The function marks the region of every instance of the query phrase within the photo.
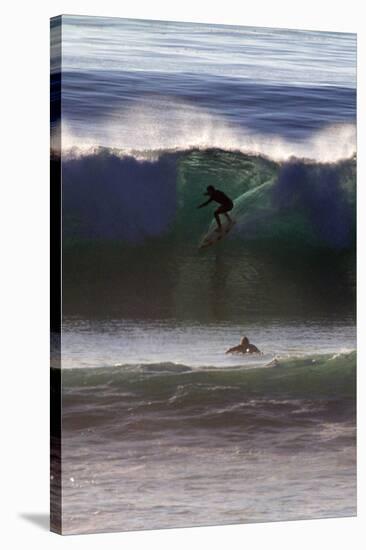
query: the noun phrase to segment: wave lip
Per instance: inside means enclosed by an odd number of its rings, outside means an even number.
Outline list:
[[[263,382],[271,381],[278,382],[279,390],[289,379],[296,383],[293,389],[306,390],[303,382],[306,378],[311,384],[318,376],[328,377],[330,383],[336,382],[336,376],[346,377],[354,371],[356,363],[356,350],[343,353],[286,357],[278,357],[274,360],[266,362],[261,368],[256,365],[253,369],[248,364],[220,367],[207,365],[199,367],[171,362],[153,363],[120,364],[106,367],[78,368],[71,368],[63,369],[63,379],[64,387],[94,387],[98,384],[112,386],[119,386],[131,380],[135,381],[143,387],[148,381],[162,377],[165,381],[185,380],[189,381],[206,382],[210,385],[230,381],[246,385],[250,379],[255,386],[261,387]],[[322,388],[319,384],[318,390],[327,392],[327,385]]]
[[[263,156],[278,162],[283,162],[292,158],[307,159],[319,162],[334,162],[354,156],[356,152],[356,126],[352,123],[331,124],[313,133],[306,139],[289,140],[284,137],[258,133],[243,126],[230,123],[222,117],[192,103],[168,99],[164,101],[160,100],[158,106],[150,106],[140,102],[126,111],[116,111],[106,120],[93,124],[93,132],[77,129],[65,120],[61,123],[62,143],[62,152],[64,158],[94,154],[101,148],[108,149],[121,156],[128,154],[140,158],[158,158],[163,152],[170,151],[182,152],[194,149],[204,150],[211,149],[220,149],[226,151],[235,151],[247,154]]]

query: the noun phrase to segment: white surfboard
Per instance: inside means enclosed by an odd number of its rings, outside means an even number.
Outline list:
[[[233,221],[223,224],[219,232],[216,227],[211,228],[208,232],[202,239],[199,245],[199,249],[207,248],[217,243],[223,239],[231,230],[235,224],[235,220],[231,220]]]

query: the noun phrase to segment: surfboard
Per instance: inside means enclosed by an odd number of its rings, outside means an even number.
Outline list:
[[[236,223],[234,219],[233,221],[222,225],[221,231],[217,231],[216,227],[211,228],[208,232],[202,239],[199,245],[199,249],[203,249],[211,246],[217,243],[223,239],[229,233]]]

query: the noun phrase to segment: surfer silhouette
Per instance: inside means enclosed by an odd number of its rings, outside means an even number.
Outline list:
[[[197,208],[201,208],[207,205],[213,201],[218,203],[221,205],[215,210],[214,215],[218,226],[216,231],[221,231],[222,226],[220,218],[220,214],[224,214],[227,219],[228,219],[229,223],[233,222],[232,218],[229,216],[228,212],[232,210],[233,206],[233,201],[223,192],[217,189],[216,190],[214,186],[210,185],[207,188],[205,195],[209,196],[208,200],[198,206]]]
[[[248,338],[247,337],[243,337],[240,342],[240,344],[227,350],[225,353],[227,354],[232,353],[240,353],[244,354],[251,353],[261,353],[259,349],[253,344],[250,343]]]

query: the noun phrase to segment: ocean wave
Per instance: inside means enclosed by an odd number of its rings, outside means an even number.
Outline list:
[[[287,357],[277,357],[275,360],[253,368],[245,364],[232,367],[220,367],[209,365],[193,366],[171,362],[125,364],[103,367],[72,368],[62,369],[63,384],[65,388],[82,387],[95,387],[99,385],[118,386],[132,382],[148,387],[150,381],[162,378],[179,385],[183,381],[209,384],[209,389],[228,389],[233,388],[235,382],[247,384],[251,381],[254,388],[258,383],[258,387],[270,381],[274,382],[273,388],[279,383],[277,389],[284,390],[288,380],[295,385],[300,392],[306,391],[307,384],[303,384],[305,378],[311,384],[319,381],[319,377],[327,377],[332,386],[339,381],[338,376],[345,380],[354,371],[356,363],[356,350],[344,353]],[[319,384],[318,389],[325,392],[329,391],[329,386]],[[231,385],[226,385],[231,379]]]
[[[214,184],[234,199],[233,215],[238,223],[231,237],[249,241],[290,241],[303,246],[318,246],[338,249],[353,246],[355,236],[356,160],[352,159],[329,163],[321,163],[295,159],[279,163],[265,157],[218,149],[194,149],[181,152],[163,152],[156,158],[140,158],[113,150],[99,148],[90,154],[71,156],[63,160],[64,243],[85,240],[115,240],[137,245],[152,239],[170,239],[175,243],[180,240],[197,242],[212,221],[212,209],[208,208],[197,212],[197,206],[201,201],[207,185]]]
[[[331,163],[350,158],[356,155],[356,125],[352,123],[330,124],[314,132],[306,138],[293,140],[280,136],[257,133],[249,129],[231,124],[191,104],[168,104],[164,108],[164,117],[161,112],[139,104],[120,120],[115,114],[110,121],[103,121],[103,127],[95,129],[95,135],[83,134],[81,130],[77,132],[71,129],[65,120],[60,126],[56,126],[53,134],[56,138],[51,138],[51,150],[58,151],[56,137],[61,130],[62,138],[62,156],[64,160],[97,154],[103,151],[109,151],[119,157],[131,156],[137,160],[144,161],[148,160],[155,161],[168,152],[180,153],[195,150],[217,149],[251,155],[262,156],[276,162],[285,162],[294,158],[308,160],[321,163]]]
[[[116,432],[138,434],[142,427],[153,431],[167,427],[174,429],[184,426],[225,428],[228,424],[244,426],[248,429],[267,429],[295,424],[311,423],[315,420],[325,422],[341,422],[354,419],[355,410],[356,351],[335,358],[331,355],[317,355],[299,358],[279,359],[275,368],[193,368],[186,365],[163,364],[143,365],[139,364],[88,369],[67,369],[62,371],[63,415],[65,428],[75,430],[106,424],[115,438]]]

